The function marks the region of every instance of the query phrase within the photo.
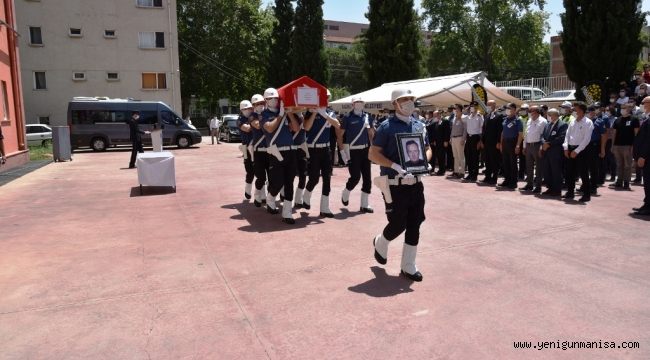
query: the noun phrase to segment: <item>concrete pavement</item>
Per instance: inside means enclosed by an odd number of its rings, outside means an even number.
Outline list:
[[[629,215],[630,209],[641,204],[642,187],[633,187],[634,192],[616,192],[606,188],[586,206],[434,177],[425,178],[427,221],[422,225],[418,261],[425,281],[415,284],[398,277],[402,237],[391,244],[387,267],[378,266],[372,255],[371,239],[386,225],[381,198],[375,187],[370,199],[376,214],[358,214],[359,190],[354,191],[347,211],[341,207],[340,195],[348,170],[335,168],[331,205],[335,219],[318,219],[318,209],[297,211],[297,225],[290,226],[243,200],[243,164],[235,144],[211,145],[203,143],[200,148],[176,151],[177,192],[148,188],[140,197],[136,170],[127,170],[129,152],[77,153],[73,162],[54,163],[0,187],[0,359],[523,359],[650,359],[650,222]],[[592,341],[639,342],[639,349],[514,349],[513,342]],[[318,185],[313,200],[321,193]]]

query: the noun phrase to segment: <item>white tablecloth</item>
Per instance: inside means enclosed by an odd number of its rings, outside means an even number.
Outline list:
[[[148,152],[144,153],[139,153],[137,156],[136,164],[138,172],[138,180],[140,185],[149,186],[165,186],[176,187],[175,176],[175,168],[174,157],[171,152]]]

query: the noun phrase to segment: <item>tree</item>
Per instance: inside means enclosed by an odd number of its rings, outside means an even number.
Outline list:
[[[532,4],[543,8],[546,0],[423,0],[424,17],[429,20],[428,29],[433,32],[427,67],[432,76],[475,71],[486,71],[492,80],[498,79],[543,76],[547,75],[550,63],[548,45],[543,40],[547,27],[548,14],[542,11],[533,11]]]
[[[604,85],[603,95],[607,96],[610,91],[618,91],[618,84],[622,81],[628,81],[635,69],[642,44],[640,37],[641,30],[645,22],[645,15],[641,10],[641,0],[621,0],[617,1],[597,0],[564,0],[565,13],[561,14],[561,19],[563,27],[561,49],[563,53],[565,66],[568,77],[575,82],[577,91],[576,96],[581,99],[584,97],[580,89],[590,81],[602,81]]]
[[[179,51],[183,108],[183,116],[188,113],[190,98],[194,96],[215,104],[219,98],[228,98],[237,103],[242,99],[249,99],[253,93],[258,92],[267,84],[265,65],[268,61],[268,53],[272,23],[269,12],[261,8],[261,0],[206,0],[202,1],[178,0],[178,11]]]
[[[354,43],[352,47],[348,48],[342,47],[327,48],[325,50],[328,60],[330,79],[328,83],[328,88],[337,88],[344,89],[349,93],[357,93],[367,89],[361,65],[364,61],[363,56],[363,49],[359,43]]]
[[[324,28],[322,5],[324,0],[298,0],[294,19],[295,27],[292,39],[293,74],[295,78],[305,75],[309,76],[316,81],[322,84],[327,84],[329,79],[327,60],[324,48],[323,34]]]
[[[275,0],[275,5],[273,9],[275,20],[272,33],[272,40],[270,48],[270,56],[267,68],[267,75],[270,86],[279,87],[293,80],[293,66],[292,45],[291,45],[293,33],[294,21],[294,10],[291,0]]]
[[[387,82],[417,79],[421,76],[420,65],[421,55],[420,51],[421,39],[418,17],[414,9],[414,0],[370,0],[368,12],[366,16],[370,23],[368,30],[362,37],[362,42],[365,60],[363,64],[363,70],[369,87],[375,87]]]

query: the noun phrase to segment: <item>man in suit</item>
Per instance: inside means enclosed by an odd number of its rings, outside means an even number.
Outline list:
[[[433,114],[433,120],[431,126],[432,130],[432,134],[430,138],[430,142],[433,146],[434,153],[436,157],[436,162],[438,165],[439,169],[436,175],[444,175],[447,165],[447,153],[450,146],[450,128],[449,121],[442,118],[442,115],[440,111],[435,111]]]
[[[501,134],[503,127],[502,123],[504,119],[503,113],[496,109],[496,103],[493,99],[487,102],[488,110],[483,127],[483,140],[485,155],[485,165],[486,163],[485,177],[482,181],[483,183],[495,185],[501,168],[501,159],[500,144]]]
[[[139,122],[140,115],[139,111],[134,111],[131,118],[127,123],[129,127],[130,131],[130,139],[132,143],[132,149],[131,156],[129,164],[129,169],[135,168],[135,164],[137,153],[144,153],[141,135],[151,133],[148,131],[144,131],[140,130],[138,120]]]
[[[650,150],[650,96],[646,96],[642,101],[644,112],[643,116],[646,120],[642,124],[634,142],[634,154],[637,161],[637,166],[643,170],[643,179],[645,198],[643,207],[633,209],[636,215],[650,216]]]
[[[542,139],[542,145],[540,152],[541,163],[543,170],[544,178],[548,188],[542,195],[555,196],[561,196],[561,192],[563,180],[563,144],[568,126],[568,124],[558,119],[560,114],[557,109],[553,108],[548,111],[548,121],[543,132]]]

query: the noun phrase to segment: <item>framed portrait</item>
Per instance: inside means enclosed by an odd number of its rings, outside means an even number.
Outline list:
[[[408,172],[415,175],[428,173],[428,165],[426,157],[423,134],[421,133],[404,133],[402,134],[396,134],[398,147],[402,168]]]

